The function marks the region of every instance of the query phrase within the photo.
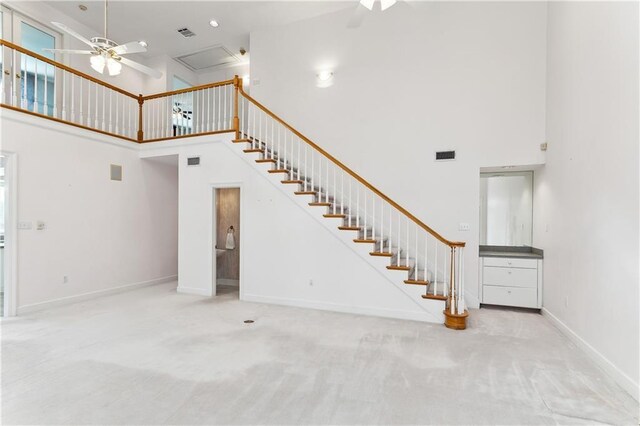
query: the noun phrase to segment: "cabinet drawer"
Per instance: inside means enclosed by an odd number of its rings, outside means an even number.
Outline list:
[[[483,302],[481,303],[518,307],[537,308],[537,288],[531,288],[507,287],[487,286],[483,286]]]
[[[483,285],[506,286],[518,287],[537,288],[537,269],[510,268],[500,267],[491,267],[485,266],[483,269]]]
[[[503,267],[524,268],[537,269],[537,259],[530,259],[508,258],[501,258],[485,257],[483,265],[486,266]]]

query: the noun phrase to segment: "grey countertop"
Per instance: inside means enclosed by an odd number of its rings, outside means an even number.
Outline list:
[[[543,259],[543,250],[527,246],[516,247],[502,246],[485,246],[481,245],[479,249],[479,257],[497,257],[516,258],[520,258]]]

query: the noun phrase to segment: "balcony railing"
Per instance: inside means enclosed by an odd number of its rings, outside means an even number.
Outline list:
[[[234,119],[235,85],[238,78],[185,89],[146,96],[134,94],[31,51],[1,39],[0,65],[2,78],[0,82],[0,103],[2,107],[19,111],[139,143],[235,131],[234,124],[238,124],[237,114]]]

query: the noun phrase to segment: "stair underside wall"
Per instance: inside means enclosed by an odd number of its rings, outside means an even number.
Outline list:
[[[373,258],[368,255],[369,247],[353,243],[354,233],[337,230],[340,221],[323,218],[324,209],[309,207],[307,197],[293,195],[294,187],[280,184],[281,176],[274,176],[267,173],[268,166],[255,164],[256,153],[249,155],[242,152],[242,147],[230,142],[230,135],[209,138],[210,143],[148,150],[143,155],[149,156],[176,153],[180,154],[179,191],[179,290],[203,295],[214,294],[215,290],[212,285],[215,269],[212,255],[213,239],[213,186],[218,185],[241,186],[241,231],[240,297],[244,300],[433,322],[442,323],[443,302],[421,299],[425,287],[402,284],[407,272],[387,271],[388,259]],[[186,156],[201,156],[201,166],[186,167]]]

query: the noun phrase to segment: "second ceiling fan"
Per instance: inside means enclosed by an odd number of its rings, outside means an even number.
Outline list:
[[[107,28],[108,24],[108,5],[107,0],[105,0],[105,9],[104,24],[105,28],[104,37],[95,37],[88,39],[60,22],[52,22],[56,27],[86,44],[92,48],[92,50],[60,49],[44,49],[44,50],[61,53],[78,54],[91,55],[90,62],[93,69],[102,74],[106,73],[110,76],[115,76],[121,73],[122,64],[128,66],[154,78],[161,78],[163,74],[161,72],[124,57],[123,55],[129,54],[146,52],[146,47],[137,41],[128,42],[120,45],[108,38]]]

